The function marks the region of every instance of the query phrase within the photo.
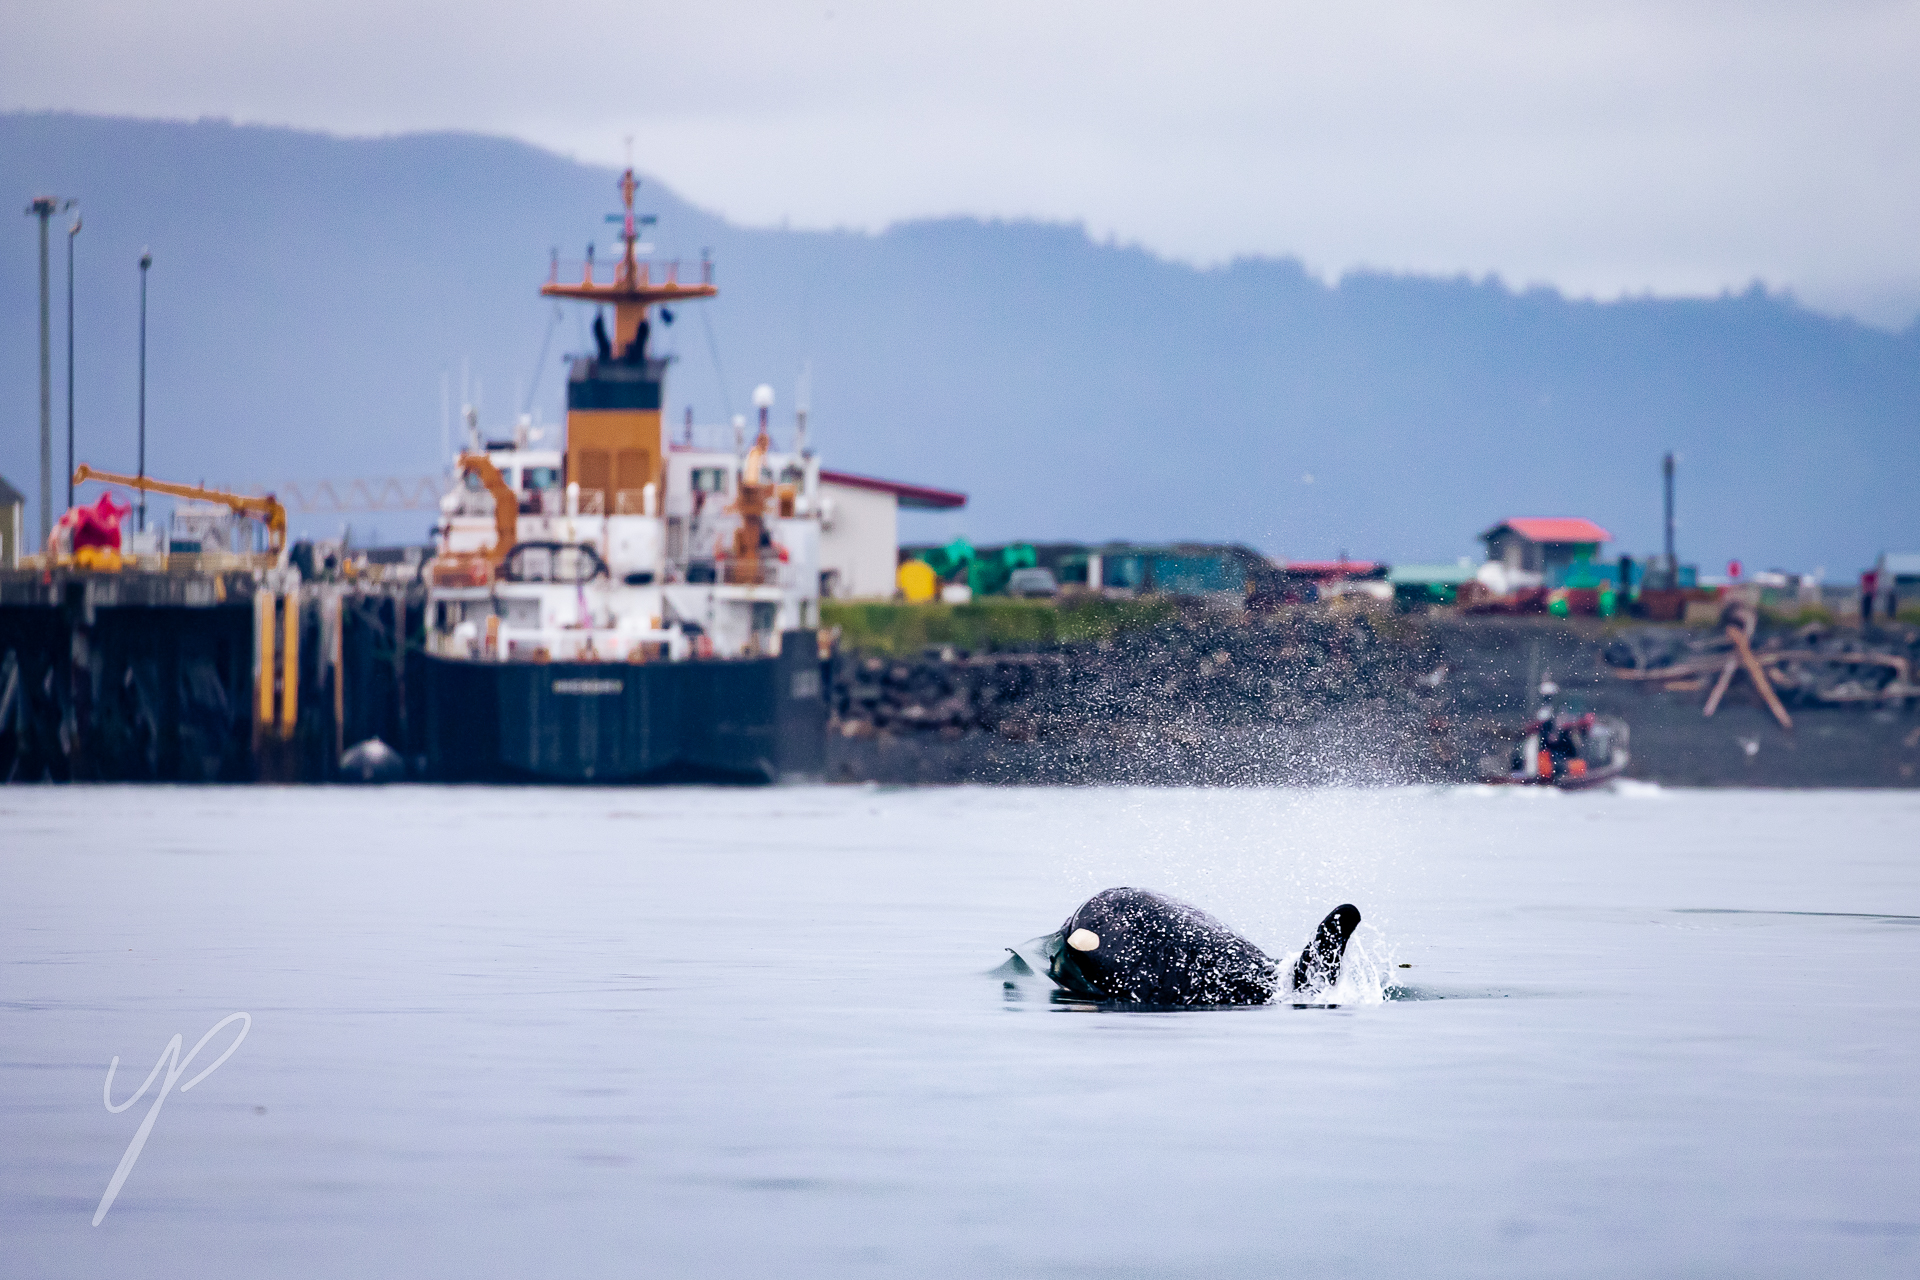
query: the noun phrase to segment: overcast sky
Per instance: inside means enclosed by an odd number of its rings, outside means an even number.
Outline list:
[[[516,136],[584,159],[617,163],[631,134],[637,162],[690,199],[740,222],[877,229],[902,218],[957,213],[1061,219],[1198,264],[1245,254],[1295,255],[1329,278],[1351,267],[1499,276],[1587,295],[1714,293],[1760,279],[1823,309],[1903,327],[1920,307],[1920,0],[1662,4],[1410,3],[1328,0],[1193,5],[974,0],[932,6],[828,0],[810,5],[554,0],[333,0],[323,5],[251,0],[73,0],[7,4],[0,18],[0,106],[283,124],[361,135],[452,128]]]

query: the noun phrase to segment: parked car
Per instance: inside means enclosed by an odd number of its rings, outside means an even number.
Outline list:
[[[1052,571],[1045,568],[1029,567],[1014,570],[1009,577],[1006,589],[1008,595],[1016,597],[1048,597],[1056,595],[1059,590],[1059,584]]]

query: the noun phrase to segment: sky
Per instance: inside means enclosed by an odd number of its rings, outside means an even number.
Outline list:
[[[1353,268],[1499,278],[1594,297],[1715,294],[1760,280],[1822,310],[1900,329],[1920,311],[1920,0],[1568,4],[1265,0],[1261,3],[965,3],[663,4],[608,0],[335,0],[324,6],[241,0],[76,0],[7,6],[0,18],[0,107],[291,125],[359,136],[451,128],[516,137],[592,162],[634,161],[696,203],[743,224],[878,230],[899,220],[952,214],[1056,220],[1200,266],[1249,255],[1294,256],[1329,280]]]

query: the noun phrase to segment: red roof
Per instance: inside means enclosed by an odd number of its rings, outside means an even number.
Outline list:
[[[1504,528],[1511,529],[1530,541],[1541,543],[1558,543],[1595,544],[1611,541],[1611,533],[1593,522],[1582,518],[1557,518],[1521,517],[1506,519],[1482,535],[1483,539],[1491,537]]]
[[[911,509],[950,509],[964,506],[968,500],[965,493],[823,469],[820,473],[821,482],[893,494],[901,507]]]
[[[1346,560],[1328,560],[1324,561],[1288,561],[1284,566],[1287,573],[1303,577],[1310,577],[1329,581],[1352,577],[1363,577],[1374,573],[1383,567],[1379,562]]]

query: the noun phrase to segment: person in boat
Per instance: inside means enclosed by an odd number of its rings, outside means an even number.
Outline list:
[[[1564,776],[1571,760],[1579,756],[1579,748],[1574,736],[1574,726],[1570,723],[1562,723],[1555,721],[1548,724],[1542,735],[1543,749],[1548,753],[1552,776],[1556,778]]]
[[[1510,770],[1516,774],[1532,775],[1538,772],[1540,755],[1544,752],[1553,763],[1553,772],[1558,772],[1559,764],[1554,745],[1556,736],[1555,717],[1551,703],[1543,705],[1515,746],[1511,757]],[[1528,748],[1529,742],[1533,744],[1531,753]]]
[[[1594,713],[1587,713],[1560,723],[1554,732],[1549,749],[1554,778],[1579,777],[1587,772],[1588,767],[1585,757],[1588,738],[1595,724]]]

